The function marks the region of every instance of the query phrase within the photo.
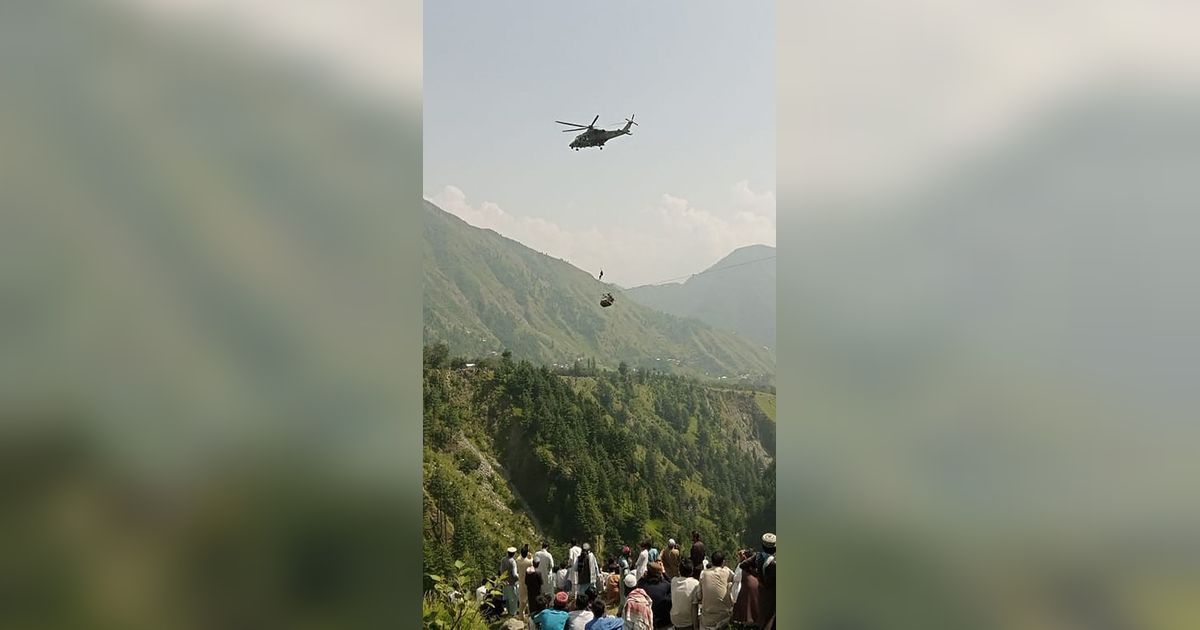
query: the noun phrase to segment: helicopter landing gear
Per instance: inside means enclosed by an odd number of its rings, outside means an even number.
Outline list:
[[[579,151],[579,148],[576,147],[575,150],[578,151]]]

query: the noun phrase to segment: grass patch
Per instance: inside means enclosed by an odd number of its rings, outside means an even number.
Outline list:
[[[772,422],[776,421],[776,395],[763,392],[755,392],[754,399],[759,408],[769,417]]]

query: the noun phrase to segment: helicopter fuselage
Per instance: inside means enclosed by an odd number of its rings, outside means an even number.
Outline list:
[[[578,151],[579,149],[594,146],[602,149],[604,144],[609,140],[622,135],[631,135],[631,127],[637,124],[633,119],[633,115],[626,119],[626,125],[620,129],[614,130],[607,130],[594,127],[595,123],[599,118],[597,114],[592,121],[587,125],[557,120],[556,123],[573,127],[573,129],[564,129],[563,132],[580,132],[568,146]]]
[[[588,147],[598,147],[602,148],[607,141],[613,138],[625,135],[630,135],[628,124],[624,129],[614,130],[590,129],[585,131],[574,138],[569,147],[577,150]]]

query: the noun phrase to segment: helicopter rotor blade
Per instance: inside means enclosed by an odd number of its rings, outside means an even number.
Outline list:
[[[578,127],[582,128],[586,128],[588,126],[586,125],[582,125],[582,124],[559,121],[556,120],[555,122],[561,124]]]
[[[588,127],[593,127],[598,120],[599,116],[600,115],[596,115],[592,122],[592,123],[589,124]]]
[[[578,132],[583,131],[587,129],[586,127],[579,127],[581,128],[567,129],[562,130],[562,132]]]

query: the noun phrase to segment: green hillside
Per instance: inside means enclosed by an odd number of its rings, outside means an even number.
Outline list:
[[[548,538],[557,546],[550,551],[561,554],[561,543],[574,536],[598,546],[601,557],[650,535],[661,547],[669,536],[682,540],[690,530],[699,529],[714,550],[753,544],[757,531],[774,525],[774,422],[762,409],[774,406],[773,394],[709,387],[688,378],[646,371],[596,370],[577,377],[506,357],[474,360],[469,368],[462,359],[451,360],[444,345],[427,347],[424,375],[425,553],[426,573],[444,571],[455,558],[463,558],[476,573],[493,570],[503,548]]]
[[[682,317],[695,318],[719,329],[732,331],[747,338],[774,348],[776,339],[776,248],[764,245],[752,245],[737,249],[704,271],[681,283],[639,286],[625,291],[626,296],[648,307]]]
[[[729,332],[716,330],[704,323],[661,313],[622,298],[615,288],[559,259],[541,254],[494,232],[475,228],[427,201],[424,205],[425,232],[424,269],[424,314],[426,343],[446,342],[455,353],[485,356],[509,349],[517,356],[537,363],[570,365],[580,358],[592,358],[600,366],[615,367],[621,362],[691,375],[766,380],[775,372],[774,352]],[[604,292],[615,292],[619,302],[605,310],[597,303]]]

